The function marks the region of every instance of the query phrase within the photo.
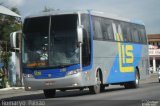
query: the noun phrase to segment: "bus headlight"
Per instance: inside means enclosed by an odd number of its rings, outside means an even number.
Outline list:
[[[23,74],[24,78],[31,78],[35,77],[31,74],[24,74],[24,76]]]
[[[76,70],[70,71],[66,74],[66,76],[76,74],[82,71],[79,69]]]

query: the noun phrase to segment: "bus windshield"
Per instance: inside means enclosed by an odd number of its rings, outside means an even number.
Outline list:
[[[23,62],[26,67],[39,67],[37,68],[46,67],[61,67],[68,66],[74,64],[79,64],[79,48],[77,45],[77,25],[78,17],[79,16],[71,14],[73,15],[64,15],[50,16],[34,18],[29,18],[25,20],[24,25],[23,34],[24,32],[24,39]]]

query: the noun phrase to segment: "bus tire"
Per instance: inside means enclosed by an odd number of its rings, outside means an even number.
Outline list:
[[[105,90],[105,84],[103,84],[103,75],[101,69],[99,72],[101,84],[100,85],[100,92],[104,92]]]
[[[140,75],[138,69],[136,72],[136,79],[134,83],[134,88],[138,88],[139,86]]]
[[[81,91],[82,91],[85,89],[83,88],[78,89]]]
[[[105,85],[101,84],[100,92],[104,92],[105,90]]]
[[[66,90],[67,89],[62,89],[59,91],[65,92]]]
[[[129,82],[125,84],[124,85],[126,89],[134,88],[138,88],[139,86],[139,81],[140,77],[138,69],[136,70],[135,81]]]
[[[90,93],[95,94],[96,94],[100,93],[101,87],[100,75],[99,71],[97,71],[96,76],[96,85],[90,86],[89,89]]]
[[[56,93],[56,90],[54,89],[47,89],[43,90],[43,91],[46,98],[54,98]]]

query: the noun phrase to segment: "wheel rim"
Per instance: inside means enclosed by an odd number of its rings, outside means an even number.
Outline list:
[[[139,85],[139,78],[137,74],[136,77],[136,85]]]
[[[99,92],[100,90],[100,85],[101,83],[99,73],[98,71],[96,77],[97,84],[95,86],[96,91]]]

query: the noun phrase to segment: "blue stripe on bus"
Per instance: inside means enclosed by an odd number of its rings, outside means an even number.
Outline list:
[[[29,68],[23,68],[23,73],[26,74],[33,74],[33,70]]]
[[[108,84],[121,82],[134,81],[135,79],[135,71],[133,72],[120,72],[119,63],[119,58],[118,53],[116,56],[113,64],[107,79],[106,78],[106,83],[108,83]],[[136,44],[132,44],[133,48],[134,48],[133,52],[134,58],[134,62],[131,64],[129,64],[127,65],[134,66],[134,68],[139,65],[139,62],[141,57],[142,45]]]
[[[67,72],[78,69],[80,68],[80,64],[75,64],[77,65],[68,66],[70,67],[63,68],[59,69],[61,68],[53,69],[45,69],[33,70],[28,68],[24,68],[23,71],[23,73],[27,74],[31,74],[35,76],[34,77],[37,79],[41,79],[52,78],[57,78],[66,76]],[[35,70],[37,72],[41,72],[41,75],[36,75],[38,76],[34,75],[34,74]],[[49,73],[51,76],[48,76]]]
[[[91,40],[91,56],[90,65],[83,67],[83,71],[88,71],[92,69],[93,65],[93,35],[94,37],[93,26],[92,17],[89,9],[88,11],[90,22],[90,28],[91,36],[90,34]]]

